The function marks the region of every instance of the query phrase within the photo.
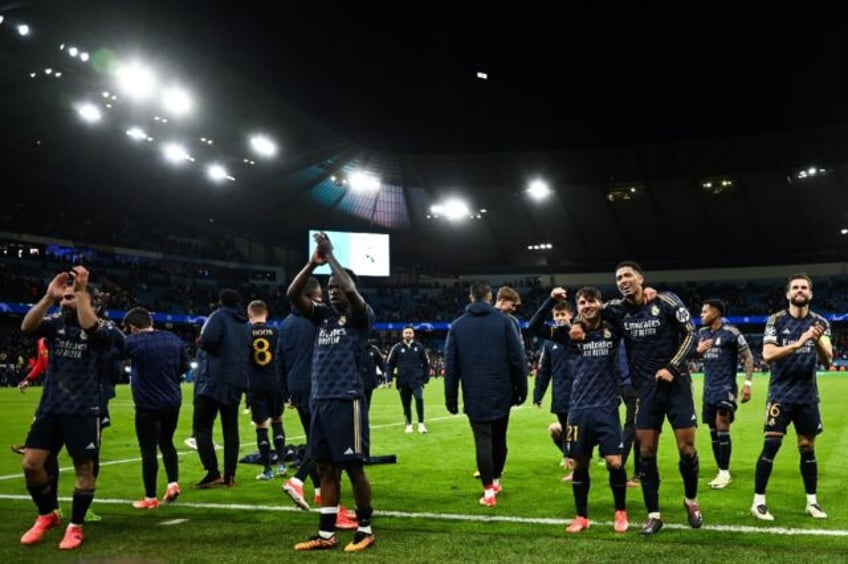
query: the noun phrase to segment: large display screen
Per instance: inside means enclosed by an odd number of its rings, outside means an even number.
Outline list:
[[[343,267],[351,268],[359,276],[388,277],[390,273],[389,234],[330,231],[325,230],[333,245],[335,256]],[[316,245],[312,235],[319,230],[310,230],[308,237],[309,256],[313,255]],[[324,265],[313,271],[317,274],[331,274],[329,266]]]

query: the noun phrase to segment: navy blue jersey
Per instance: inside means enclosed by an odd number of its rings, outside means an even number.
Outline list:
[[[134,402],[137,409],[156,411],[167,410],[180,407],[182,399],[180,386],[181,376],[191,367],[184,342],[178,336],[168,331],[152,330],[139,332],[126,337],[124,356],[131,360],[131,386]]]
[[[723,324],[713,332],[709,327],[701,327],[697,334],[697,341],[713,339],[712,346],[703,353],[704,375],[704,401],[714,403],[729,399],[735,399],[738,394],[738,388],[736,380],[738,359],[740,353],[748,350],[748,345],[743,335],[735,326]]]
[[[617,351],[621,337],[616,329],[611,323],[603,322],[597,329],[586,331],[585,339],[581,341],[571,341],[569,345],[572,359],[572,375],[573,379],[569,412],[602,407],[617,407],[620,402],[620,379],[617,363]],[[567,338],[568,328],[562,327],[555,330],[554,335],[563,341],[562,335]]]
[[[767,401],[775,403],[818,403],[819,399],[816,381],[816,368],[818,359],[814,341],[810,340],[801,348],[785,357],[771,362],[771,375]],[[794,318],[785,309],[770,316],[765,327],[763,344],[772,344],[783,347],[797,341],[805,331],[817,323],[825,328],[824,336],[829,338],[831,334],[829,323],[820,315],[811,311],[803,318]]]
[[[552,389],[551,412],[563,414],[569,412],[572,383],[571,355],[567,346],[558,342],[546,340],[543,345],[539,360],[539,364],[535,380],[533,396],[533,402],[537,404],[541,403],[550,382],[553,381]]]
[[[282,321],[279,332],[278,353],[279,368],[284,377],[285,382],[281,381],[295,400],[300,399],[307,401],[311,394],[312,362],[317,331],[316,326],[307,318],[294,311]]]
[[[642,396],[652,387],[656,385],[656,373],[663,368],[670,370],[675,376],[674,386],[684,386],[688,392],[691,382],[687,365],[687,359],[696,345],[694,325],[689,312],[677,295],[667,292],[658,293],[656,300],[639,305],[634,305],[622,299],[611,300],[604,306],[603,317],[617,328],[624,339],[630,375],[634,386]]]
[[[268,392],[280,390],[280,374],[277,367],[278,361],[277,356],[279,333],[277,329],[262,323],[257,323],[250,326],[251,345],[248,378],[248,391],[253,392]]]
[[[335,399],[351,399],[363,397],[364,391],[361,373],[362,356],[367,349],[369,334],[375,320],[374,311],[366,304],[364,312],[340,314],[334,307],[321,303],[313,303],[310,319],[317,325],[318,329],[312,363],[312,400]]]
[[[75,315],[64,318],[61,313],[43,319],[34,333],[37,337],[45,337],[49,355],[48,366],[44,382],[44,388],[37,412],[37,416],[48,414],[57,415],[96,416],[100,414],[102,409],[102,397],[100,380],[102,356],[109,353],[115,341],[120,338],[118,330],[110,323],[100,321],[92,331],[84,331],[79,325]]]

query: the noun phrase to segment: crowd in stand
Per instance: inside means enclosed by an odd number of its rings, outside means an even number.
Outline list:
[[[268,304],[272,320],[280,320],[291,311],[285,293],[285,279],[261,284],[251,280],[249,269],[207,266],[196,260],[163,259],[155,260],[139,256],[99,253],[93,258],[97,262],[95,287],[107,295],[106,308],[118,312],[141,306],[155,312],[204,317],[217,306],[218,291],[223,287],[236,287],[247,302],[258,298]],[[379,322],[412,323],[447,322],[459,317],[468,302],[468,282],[463,280],[419,283],[374,279],[360,289],[375,311]],[[660,289],[676,292],[695,316],[706,298],[717,298],[726,302],[730,316],[764,316],[786,305],[782,281],[743,282],[692,282],[669,285],[657,285]],[[79,257],[62,253],[18,253],[14,256],[0,256],[0,302],[29,304],[38,299],[46,284],[56,273],[69,268]],[[33,354],[36,345],[17,331],[18,318],[7,316],[0,319],[0,385],[12,385],[26,374],[27,361]],[[831,277],[815,280],[816,310],[822,314],[848,312],[848,281]],[[524,278],[493,285],[510,285],[522,296],[522,305],[515,315],[522,321],[527,321],[549,293],[536,278]],[[112,224],[84,227],[74,232],[101,241],[112,241],[127,246],[139,229],[130,220],[117,218]],[[419,329],[419,338],[431,352],[434,376],[439,376],[444,332]],[[834,334],[835,361],[837,366],[848,365],[848,333],[840,330],[837,322]],[[751,344],[758,370],[764,368],[759,355],[761,347],[760,323],[741,327]],[[167,327],[181,336],[193,348],[200,325],[175,325]],[[204,256],[190,242],[171,237],[173,251],[195,257]],[[375,343],[385,356],[398,334],[375,334]],[[18,213],[0,213],[0,230],[22,228],[15,223]],[[536,346],[528,342],[528,368],[534,366]],[[611,284],[600,288],[606,297],[615,297],[618,290]],[[64,236],[60,214],[50,220],[56,222],[56,236]],[[167,242],[160,241],[159,250],[167,249]],[[18,203],[18,208],[26,208],[27,203]]]

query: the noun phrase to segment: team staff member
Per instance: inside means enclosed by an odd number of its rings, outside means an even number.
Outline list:
[[[194,433],[201,461],[207,473],[195,487],[206,488],[218,485],[234,486],[239,451],[238,410],[242,395],[246,389],[250,347],[250,339],[244,307],[237,291],[226,288],[219,293],[220,307],[211,314],[202,328],[198,343],[199,348],[206,353],[206,366],[205,377],[196,384],[196,392],[194,414]],[[220,473],[217,456],[212,441],[212,426],[220,412],[224,443],[224,476]]]
[[[428,432],[424,422],[424,405],[423,390],[429,379],[430,362],[425,348],[419,341],[415,340],[414,328],[409,324],[402,331],[402,341],[393,346],[388,356],[386,364],[390,375],[395,374],[396,385],[400,395],[406,424],[405,433],[413,433],[411,408],[412,398],[415,398],[416,410],[418,422],[418,432],[423,434]]]
[[[161,452],[167,478],[167,488],[162,502],[173,503],[181,493],[179,482],[179,461],[173,438],[177,427],[182,400],[180,384],[181,376],[191,368],[185,343],[172,332],[154,329],[152,316],[146,309],[138,307],[128,311],[123,320],[124,327],[130,334],[126,339],[123,356],[131,360],[131,385],[135,409],[135,429],[141,452],[143,481],[145,492],[145,498],[132,503],[134,507],[140,509],[155,509],[159,507],[159,501],[156,496],[156,486],[158,470],[157,449]]]
[[[469,420],[474,435],[477,465],[484,492],[479,504],[492,507],[497,504],[496,495],[501,489],[500,480],[507,457],[507,432],[511,405],[521,405],[526,400],[527,386],[522,344],[518,332],[509,318],[491,305],[492,291],[488,283],[476,282],[470,286],[470,303],[463,314],[450,325],[445,346],[445,398],[447,410],[454,415],[459,411],[458,391],[462,385],[464,410]]]

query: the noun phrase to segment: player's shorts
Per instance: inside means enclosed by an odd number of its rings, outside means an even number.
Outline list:
[[[100,441],[100,416],[74,416],[45,414],[37,416],[31,427],[26,440],[26,447],[58,453],[64,445],[73,460],[78,461],[92,459],[97,460],[99,455]]]
[[[823,432],[823,428],[818,403],[791,403],[767,402],[764,426],[764,433],[772,432],[785,434],[790,423],[794,425],[797,435],[814,436]]]
[[[735,421],[735,413],[737,409],[737,402],[733,399],[728,398],[715,402],[705,400],[702,405],[702,422],[710,427],[714,427],[717,415],[719,411],[723,411],[727,412],[730,422]]]
[[[248,400],[251,412],[251,420],[258,424],[263,423],[270,418],[277,418],[282,416],[285,406],[285,400],[282,393],[277,390],[272,391],[262,391],[250,392],[248,395]]]
[[[607,408],[595,408],[569,411],[566,431],[566,450],[567,456],[576,458],[582,456],[591,457],[594,446],[598,445],[600,455],[607,456],[621,454],[622,448],[622,437],[618,406]]]
[[[309,440],[310,456],[317,462],[331,462],[335,464],[343,464],[348,462],[363,461],[368,458],[370,451],[370,439],[368,413],[364,400],[360,398],[352,400],[315,400],[313,406]]]
[[[683,429],[697,427],[697,419],[690,379],[686,378],[675,382],[659,382],[641,390],[635,421],[636,429],[647,429],[661,431],[664,419],[667,418],[673,429]]]

